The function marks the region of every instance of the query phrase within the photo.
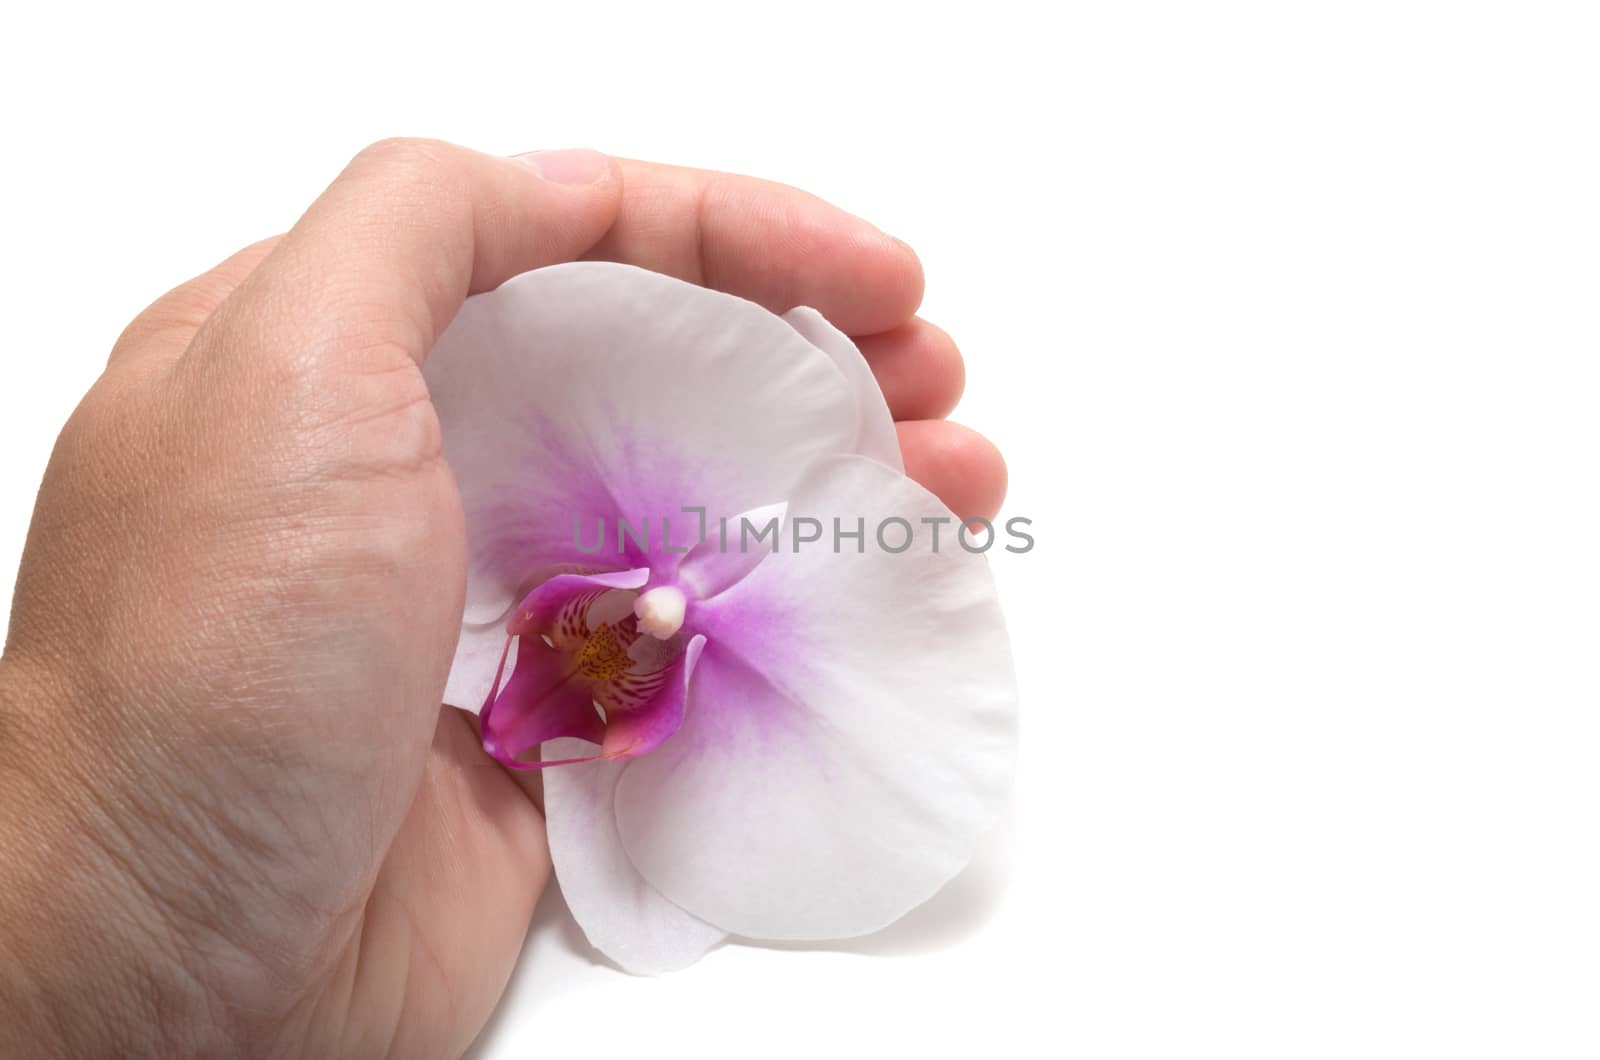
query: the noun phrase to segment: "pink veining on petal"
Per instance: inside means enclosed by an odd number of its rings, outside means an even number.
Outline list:
[[[668,675],[669,680],[649,698],[624,708],[620,705],[609,713],[602,750],[602,757],[613,760],[637,757],[655,749],[681,728],[686,712],[690,683],[706,641],[704,635],[694,635]]]
[[[639,567],[630,570],[592,574],[562,574],[545,581],[526,595],[513,612],[507,626],[508,632],[514,635],[537,633],[549,635],[558,642],[576,635],[583,622],[585,609],[598,597],[614,589],[638,589],[645,585],[650,575],[649,568]]]

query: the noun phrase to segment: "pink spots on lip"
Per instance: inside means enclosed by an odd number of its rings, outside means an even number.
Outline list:
[[[519,604],[507,629],[507,645],[480,716],[485,750],[509,768],[527,769],[601,759],[618,760],[649,752],[677,731],[686,710],[689,680],[706,638],[692,636],[683,647],[641,664],[629,652],[639,637],[636,618],[629,612],[612,622],[595,619],[594,604],[612,592],[637,590],[650,575],[645,568],[591,575],[560,574],[537,587]],[[571,736],[601,745],[597,755],[549,762],[531,761],[523,758],[545,741]],[[510,678],[500,685],[513,640],[518,648]]]

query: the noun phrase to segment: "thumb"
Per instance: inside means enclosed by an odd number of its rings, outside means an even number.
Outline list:
[[[578,258],[604,235],[618,215],[622,188],[620,168],[608,156],[589,150],[550,151],[504,159],[433,140],[383,140],[361,152],[209,319],[197,337],[196,349],[234,351],[244,356],[338,357],[396,346],[420,362],[468,295],[490,289],[526,269]]]
[[[359,929],[344,954],[352,996],[359,1001],[344,1035],[362,1043],[387,1043],[389,1056],[460,1056],[500,1001],[524,944],[535,905],[552,875],[543,818],[506,770],[485,756],[471,717],[455,709],[443,707],[418,793],[388,852],[364,910]]]

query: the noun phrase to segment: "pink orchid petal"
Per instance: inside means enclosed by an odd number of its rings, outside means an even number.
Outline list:
[[[606,758],[615,760],[632,758],[652,752],[679,730],[684,718],[692,678],[706,642],[705,636],[695,635],[687,644],[682,656],[665,673],[668,683],[653,695],[642,694],[639,702],[623,706],[623,697],[614,697],[609,704],[602,751]],[[654,682],[638,682],[647,687]]]
[[[796,491],[789,510],[824,519],[865,517],[871,530],[881,516],[904,517],[922,532],[921,517],[950,519],[936,554],[926,532],[903,554],[889,554],[869,539],[862,554],[816,547],[772,555],[721,596],[698,605],[695,621],[709,641],[696,670],[686,720],[675,737],[629,766],[616,791],[617,826],[630,859],[649,882],[676,905],[734,934],[773,939],[839,938],[878,930],[930,896],[965,865],[1008,792],[1015,757],[1016,695],[1004,625],[985,560],[958,547],[949,510],[920,486],[868,458],[844,457],[827,462]]]
[[[534,636],[519,639],[517,662],[506,685],[480,715],[485,750],[503,764],[520,769],[537,769],[544,763],[522,760],[522,756],[546,741],[560,737],[573,737],[597,743],[604,738],[605,727],[595,708],[592,693],[587,684],[572,679],[570,659]]]
[[[588,575],[559,575],[535,587],[513,612],[503,605],[490,621],[474,625],[463,625],[442,701],[465,710],[477,711],[497,682],[491,681],[504,646],[508,624],[514,634],[530,627],[530,623],[519,616],[536,606],[540,608],[539,622],[554,622],[545,612],[545,607],[578,606],[594,596],[614,588],[637,588],[643,585],[649,574],[648,568]]]
[[[536,703],[518,715],[520,727],[509,731],[503,742],[490,745],[489,711],[484,712],[485,749],[508,767],[525,770],[574,765],[602,760],[621,761],[641,756],[657,748],[680,728],[684,717],[690,680],[705,643],[703,635],[690,640],[682,656],[660,675],[661,681],[641,681],[638,687],[652,691],[633,702],[625,690],[621,695],[603,693],[614,709],[602,724],[594,710],[592,694],[585,691],[581,703],[570,687],[556,687],[549,703]],[[522,760],[521,755],[536,743],[566,736],[600,744],[599,751],[568,757],[545,756],[537,761]],[[552,650],[538,642],[547,653]],[[641,679],[657,675],[639,675]]]
[[[513,634],[538,633],[550,635],[559,645],[581,639],[586,608],[607,591],[639,589],[650,579],[650,568],[635,568],[629,570],[582,575],[566,574],[551,578],[528,593],[510,615],[506,629]]]
[[[898,439],[886,401],[868,363],[851,339],[836,328],[817,310],[801,305],[784,314],[783,318],[811,343],[829,355],[850,384],[856,402],[856,435],[852,451],[875,460],[897,471],[904,471]]]
[[[548,837],[555,871],[569,908],[592,945],[625,970],[638,975],[656,975],[687,967],[725,937],[725,932],[689,914],[660,895],[631,865],[618,837],[613,807],[613,791],[627,763],[596,761],[547,771],[543,776]],[[575,740],[558,740],[546,745],[545,755],[559,759],[580,759],[587,745]]]
[[[587,609],[606,592],[641,588],[650,576],[647,568],[587,575],[560,575],[537,587],[519,603],[507,629],[517,637],[517,661],[510,678],[482,710],[481,720],[485,749],[504,764],[517,769],[536,769],[598,759],[626,759],[650,752],[677,731],[683,719],[690,679],[706,638],[692,636],[681,656],[659,672],[624,673],[598,686],[578,676],[573,657],[592,633]],[[560,737],[573,737],[601,745],[598,752],[572,759],[528,761],[523,756],[542,742]],[[599,696],[608,713],[603,722],[594,705]],[[619,630],[619,639],[626,644],[630,633]],[[504,655],[497,667],[495,682],[504,666]]]
[[[707,538],[692,548],[679,565],[678,578],[701,600],[718,595],[750,573],[763,559],[774,551],[770,536],[764,544],[753,537],[774,520],[781,529],[787,505],[779,503],[730,518],[725,527],[708,528]],[[744,528],[747,523],[752,528],[747,536]]]

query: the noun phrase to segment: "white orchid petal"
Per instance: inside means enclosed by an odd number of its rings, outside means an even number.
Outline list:
[[[444,452],[460,489],[469,535],[469,618],[478,619],[506,605],[552,569],[641,566],[644,554],[617,555],[615,519],[648,520],[659,537],[661,517],[672,518],[674,545],[692,544],[697,520],[679,508],[704,505],[713,516],[744,511],[782,498],[811,462],[825,454],[851,451],[856,431],[855,395],[837,365],[782,319],[751,302],[625,265],[587,261],[534,270],[467,302],[428,357],[424,371],[443,434]],[[589,551],[598,518],[606,519],[607,542],[600,552]]]
[[[886,401],[868,363],[852,340],[836,328],[817,310],[803,306],[791,310],[782,317],[811,343],[829,355],[851,385],[857,408],[857,434],[853,451],[878,461],[898,471],[904,470],[898,439]]]
[[[963,867],[1004,800],[1014,768],[1016,696],[1007,638],[986,561],[959,548],[950,511],[914,482],[867,458],[841,457],[826,462],[795,492],[790,516],[867,521],[866,551],[835,554],[826,542],[773,555],[696,614],[697,629],[709,638],[692,683],[688,716],[676,736],[626,769],[616,791],[617,826],[631,862],[661,893],[683,908],[733,934],[778,939],[847,937],[881,928],[927,898]],[[890,555],[872,539],[880,517],[904,517],[917,532],[910,550]],[[935,554],[923,518],[947,519]],[[895,527],[887,544],[898,548],[903,536]]]
[[[480,711],[493,688],[495,675],[500,667],[502,654],[506,649],[507,634],[503,623],[488,623],[482,627],[462,628],[441,702],[475,713]],[[517,648],[514,642],[505,661],[505,672],[510,673],[515,664]]]
[[[690,965],[724,937],[726,933],[673,905],[648,884],[628,860],[617,835],[613,810],[613,790],[627,763],[598,761],[550,768],[543,773],[548,837],[555,870],[568,906],[591,944],[627,971],[645,976],[665,973]],[[549,741],[543,749],[544,758],[554,760],[582,757],[593,750],[592,745],[574,738]]]

